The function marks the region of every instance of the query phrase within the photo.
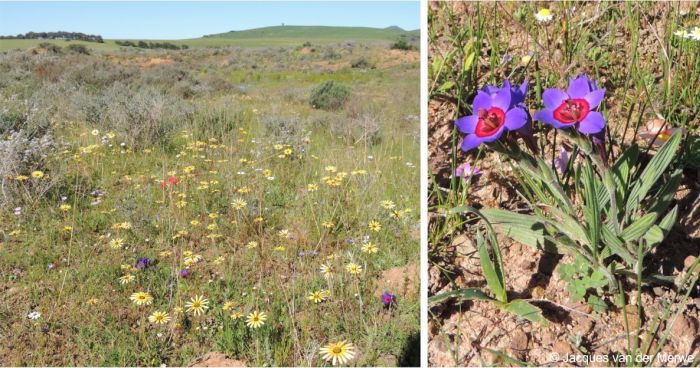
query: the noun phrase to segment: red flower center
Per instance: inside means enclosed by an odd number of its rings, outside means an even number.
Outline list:
[[[478,120],[477,125],[475,130],[475,134],[479,137],[485,137],[490,136],[497,132],[500,127],[504,124],[505,120],[505,115],[504,111],[496,107],[492,107],[488,110],[484,109],[479,109],[478,114]]]
[[[584,99],[567,99],[556,109],[554,110],[553,115],[559,122],[568,124],[580,122],[587,116],[590,110],[589,103]]]

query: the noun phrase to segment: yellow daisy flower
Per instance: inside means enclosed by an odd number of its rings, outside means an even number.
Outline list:
[[[317,304],[322,302],[326,300],[327,298],[327,294],[324,289],[320,291],[314,291],[310,292],[307,298],[309,300]]]
[[[354,263],[350,263],[346,265],[346,271],[350,273],[355,275],[360,274],[363,270],[361,265]]]
[[[123,285],[127,284],[135,280],[135,276],[131,274],[127,274],[118,278],[120,284]]]
[[[373,220],[368,223],[368,228],[373,231],[377,232],[381,230],[382,226],[381,225],[378,221],[374,220]]]
[[[139,306],[144,305],[149,305],[153,302],[153,298],[149,293],[145,292],[135,292],[128,298],[137,305]]]
[[[170,321],[172,319],[171,318],[167,312],[155,311],[148,318],[149,321],[154,324],[164,324]]]
[[[361,249],[364,253],[371,254],[377,253],[378,249],[377,246],[370,242],[367,242],[369,243],[363,245]]]
[[[190,301],[185,304],[185,307],[187,307],[187,311],[190,312],[195,316],[199,316],[205,312],[209,308],[208,305],[209,301],[202,296],[196,296],[192,298],[191,297]]]
[[[267,318],[266,314],[264,312],[254,311],[247,316],[246,321],[247,326],[251,328],[255,329],[259,328],[263,326]]]
[[[334,366],[338,364],[342,365],[354,358],[355,354],[355,350],[353,344],[345,341],[341,341],[334,343],[330,343],[320,349],[320,353],[321,353],[324,360],[331,362]]]
[[[330,264],[322,264],[320,267],[321,274],[327,279],[331,278],[333,276],[334,270],[333,266]]]

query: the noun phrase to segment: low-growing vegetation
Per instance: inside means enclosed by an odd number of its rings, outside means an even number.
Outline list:
[[[232,48],[173,50],[132,50],[67,52],[49,45],[0,53],[0,289],[4,295],[0,307],[0,361],[7,365],[93,365],[126,366],[190,365],[215,352],[239,363],[255,366],[321,366],[342,363],[356,365],[417,365],[419,326],[418,274],[419,242],[418,53],[388,55],[385,45],[324,45],[334,58],[292,47]],[[350,61],[363,57],[378,61],[376,69],[352,69]]]

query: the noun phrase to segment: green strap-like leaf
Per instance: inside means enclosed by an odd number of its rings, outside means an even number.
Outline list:
[[[678,205],[676,205],[673,209],[669,211],[659,223],[658,226],[666,233],[668,233],[672,228],[675,225],[678,213]]]
[[[646,196],[649,191],[658,180],[664,173],[666,169],[673,159],[679,146],[682,135],[681,130],[675,132],[667,142],[662,146],[643,171],[633,187],[627,200],[626,213],[629,219],[633,216],[639,204]]]
[[[670,177],[659,190],[654,197],[649,212],[655,212],[659,215],[666,211],[666,210],[673,200],[679,185],[682,179],[682,170],[679,169],[673,172]]]
[[[444,292],[433,296],[428,298],[429,304],[435,304],[440,303],[452,298],[457,298],[463,300],[494,300],[485,293],[479,289],[475,288],[463,288],[461,289]]]
[[[545,325],[547,324],[547,320],[543,317],[541,309],[535,306],[524,300],[514,300],[508,303],[500,305],[502,309],[533,322],[538,323]]]
[[[585,230],[581,225],[580,221],[573,217],[565,213],[561,209],[554,207],[547,207],[547,211],[551,213],[554,219],[540,218],[540,221],[545,222],[555,227],[560,232],[577,242],[591,249],[590,242]]]
[[[585,205],[583,209],[584,215],[586,219],[588,230],[588,238],[590,241],[590,246],[595,258],[597,259],[598,250],[598,246],[600,238],[601,226],[601,212],[597,196],[595,176],[590,158],[586,158],[586,159],[582,174],[584,186]]]
[[[667,213],[657,225],[653,225],[645,234],[643,238],[646,246],[645,251],[648,252],[656,246],[662,242],[665,237],[670,231],[674,225],[676,221],[678,213],[678,206],[674,206],[674,208]]]
[[[490,208],[485,208],[479,211],[501,234],[512,239],[537,249],[543,249],[552,252],[556,252],[551,242],[545,242],[544,236],[545,234],[544,224],[537,218],[531,215],[526,215],[500,209]]]
[[[622,231],[621,238],[626,242],[638,241],[654,224],[657,218],[657,213],[650,213],[643,216]]]
[[[602,231],[601,233],[603,241],[612,251],[614,253],[622,257],[625,262],[630,266],[636,263],[636,258],[626,249],[623,241],[614,234],[609,225],[602,226]]]
[[[613,173],[615,187],[618,200],[618,207],[621,207],[628,187],[629,187],[629,182],[632,166],[633,168],[638,159],[639,149],[637,145],[635,144],[626,149],[618,158],[609,171]]]
[[[505,282],[502,271],[502,264],[500,264],[500,260],[495,253],[492,260],[487,243],[479,231],[477,234],[477,246],[479,254],[480,262],[487,283],[496,296],[496,299],[502,302],[507,302],[507,295],[504,283]],[[491,245],[495,252],[497,245]]]

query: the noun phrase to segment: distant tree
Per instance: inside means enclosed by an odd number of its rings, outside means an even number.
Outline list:
[[[78,40],[90,42],[95,42],[102,43],[104,42],[103,38],[99,35],[91,35],[78,32],[73,32],[59,31],[57,32],[28,32],[25,34],[19,34],[15,36],[0,36],[0,39],[43,39],[66,40]]]

